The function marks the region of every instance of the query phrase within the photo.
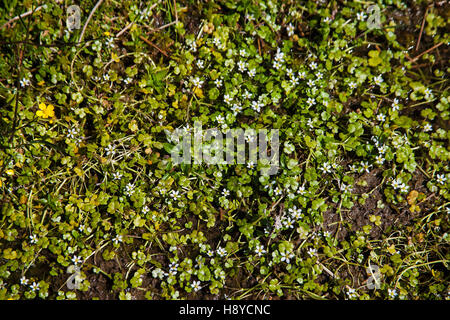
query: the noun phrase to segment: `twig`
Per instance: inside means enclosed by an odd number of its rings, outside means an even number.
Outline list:
[[[165,56],[168,57],[167,53],[166,52],[162,50],[157,46],[141,35],[138,37],[149,45],[153,47],[159,51]]]
[[[176,21],[173,21],[165,25],[155,29],[155,28],[150,27],[149,25],[145,24],[145,27],[149,28],[150,30],[151,28],[150,33],[156,32],[154,31],[159,31],[168,27],[177,23]]]
[[[132,26],[135,22],[133,21],[131,22],[119,32],[116,34],[116,38],[120,37],[123,33],[125,33],[128,29],[132,27]],[[150,11],[156,7],[159,3],[162,0],[160,0],[158,1],[152,5],[150,6],[149,11]]]
[[[174,0],[174,5],[175,17],[175,21],[177,24],[178,20],[177,7],[177,5],[176,0]]]
[[[435,49],[443,44],[444,43],[443,41],[439,43],[428,49],[420,54],[414,58],[410,60],[410,62],[414,62],[418,60],[421,56]]]
[[[128,30],[134,23],[134,21],[131,22],[119,32],[116,34],[116,38],[120,37],[120,36]]]
[[[430,7],[431,6],[427,6],[422,23],[421,28],[421,29],[418,40],[415,50],[416,51],[418,50],[421,40],[421,39],[423,32],[425,22],[428,11]]]
[[[104,0],[99,0],[94,7],[90,13],[83,27],[82,31],[80,35],[78,43],[79,42],[83,41],[82,40],[87,27],[93,15],[97,9],[101,4],[103,1]]]
[[[0,28],[1,29],[17,20],[18,20],[32,14],[34,12],[36,12],[42,9],[43,6],[39,6],[34,10],[30,10],[9,20],[9,21],[3,24]]]

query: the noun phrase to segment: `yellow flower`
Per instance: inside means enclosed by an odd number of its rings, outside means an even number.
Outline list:
[[[50,118],[54,117],[54,106],[50,104],[46,106],[44,103],[40,103],[39,105],[39,109],[36,113],[37,116],[44,118]]]

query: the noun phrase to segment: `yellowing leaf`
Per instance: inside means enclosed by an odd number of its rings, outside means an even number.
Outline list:
[[[134,224],[136,227],[140,227],[144,226],[145,222],[144,218],[143,220],[139,215],[137,215],[134,220]]]
[[[20,198],[20,204],[25,204],[27,202],[27,198],[26,195],[22,195]]]
[[[199,98],[204,98],[203,92],[201,88],[196,87],[194,90],[194,94]]]
[[[120,59],[117,54],[113,52],[111,55],[112,60],[116,62],[119,62],[120,60]]]
[[[83,177],[84,173],[83,170],[77,167],[75,167],[74,170],[76,174],[80,177]]]
[[[138,130],[138,126],[136,120],[132,120],[129,124],[128,127],[132,132],[136,132]]]
[[[412,206],[413,205],[416,203],[416,200],[419,194],[418,191],[414,190],[413,190],[408,194],[407,198],[408,204]]]
[[[391,254],[395,254],[396,252],[395,245],[393,244],[387,248],[387,251]]]

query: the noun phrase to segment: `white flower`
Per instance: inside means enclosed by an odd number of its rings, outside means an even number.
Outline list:
[[[286,228],[293,228],[294,224],[293,226],[294,222],[291,217],[287,217],[287,218],[283,220],[283,223]]]
[[[32,244],[36,244],[38,241],[38,237],[34,234],[32,235],[30,235],[30,241]]]
[[[307,83],[308,86],[310,87],[314,86],[314,81],[315,80],[309,79]]]
[[[251,69],[248,71],[248,75],[253,78],[256,74],[256,70],[255,69]]]
[[[179,264],[175,262],[173,262],[169,264],[169,271],[177,271],[178,269]]]
[[[232,100],[233,99],[229,96],[231,95],[225,94],[224,97],[224,102],[228,104],[231,104]]]
[[[291,85],[294,87],[298,85],[299,83],[299,79],[296,77],[292,77],[290,81]]]
[[[27,285],[29,281],[25,276],[22,276],[20,280],[21,285]]]
[[[122,176],[123,175],[119,172],[114,172],[112,175],[115,180],[120,180]]]
[[[276,62],[284,62],[284,54],[280,49],[279,47],[277,50],[277,52],[274,59],[275,59]]]
[[[342,184],[341,187],[341,191],[343,191],[343,193],[350,193],[352,189],[352,187],[348,185],[344,184]]]
[[[132,79],[133,78],[128,77],[122,81],[126,82],[124,83],[127,84],[131,83]]]
[[[257,245],[255,249],[255,253],[260,257],[267,252],[265,251],[267,250],[265,250],[263,245]]]
[[[172,198],[176,201],[180,198],[179,191],[173,190],[171,190],[170,194]]]
[[[259,102],[255,101],[253,101],[252,104],[252,106],[251,106],[253,110],[259,113],[261,109],[261,104]]]
[[[331,173],[331,165],[327,162],[326,162],[321,165],[323,166],[319,168],[322,170],[322,172],[327,173]]]
[[[293,208],[288,209],[288,211],[295,220],[299,220],[302,216],[302,212],[301,208],[297,208],[295,205]],[[304,191],[304,189],[302,186],[301,189],[302,187]]]
[[[239,62],[238,60],[237,66],[238,64],[238,69],[240,72],[244,72],[247,68],[247,63],[241,60]]]
[[[300,195],[304,195],[305,191],[305,187],[304,186],[300,186],[297,191]]]
[[[241,111],[242,111],[242,107],[236,104],[233,104],[232,108],[231,108],[234,114],[235,115]]]
[[[248,54],[247,53],[245,49],[241,49],[240,51],[240,55],[243,57],[244,57]]]
[[[75,139],[79,132],[78,129],[74,128],[69,128],[68,130],[67,137],[71,139]]]
[[[371,168],[371,164],[370,166],[367,162],[361,162],[361,165],[362,167],[360,171],[363,172],[361,171],[366,171],[367,173],[371,172],[368,170]]]
[[[444,184],[446,180],[446,178],[444,174],[437,174],[436,181],[441,184]]]
[[[220,79],[216,79],[214,83],[215,83],[216,87],[220,88],[222,85],[222,80]]]
[[[134,192],[134,188],[135,188],[134,184],[128,183],[125,188],[125,194],[129,196],[131,196]]]
[[[20,86],[23,87],[28,86],[32,83],[31,82],[30,80],[26,78],[22,78],[20,81]]]
[[[287,33],[288,31],[288,36],[290,37],[294,35],[294,28],[292,24],[290,24],[286,27]]]
[[[381,165],[383,164],[385,160],[383,156],[381,155],[377,155],[375,159],[376,164]]]
[[[314,99],[310,97],[311,98],[308,98],[306,103],[310,106],[314,105],[316,103]]]
[[[317,79],[320,79],[318,80],[322,79],[323,75],[321,72],[318,72],[314,75],[316,75]]]
[[[282,190],[278,187],[276,187],[274,191],[275,195],[279,196],[280,195],[282,194]]]
[[[109,81],[110,77],[108,72],[107,74],[105,74],[104,73],[103,78],[105,81]]]
[[[242,95],[242,98],[246,100],[250,99],[252,96],[252,94],[247,90],[246,89]]]
[[[426,132],[432,131],[432,126],[428,123],[426,123],[423,128],[423,131]]]
[[[391,186],[395,189],[401,188],[400,187],[404,184],[398,179],[394,179],[391,184],[393,185]]]
[[[115,153],[115,149],[114,145],[110,145],[112,144],[108,145],[105,149],[106,153],[107,156],[112,155],[116,154]]]
[[[317,67],[317,63],[313,61],[313,62],[310,63],[309,66],[312,70],[315,70]]]
[[[227,189],[223,189],[222,192],[222,194],[224,197],[228,197],[226,196],[230,195],[230,191]]]
[[[331,18],[329,17],[325,17],[323,21],[323,22],[327,23],[331,22]]]
[[[213,41],[214,45],[216,45],[218,47],[222,46],[221,45],[220,39],[218,38],[214,38]]]
[[[347,292],[347,294],[349,297],[350,298],[356,298],[357,296],[356,290],[352,288],[349,288]]]
[[[299,72],[298,75],[300,79],[305,79],[306,77],[306,72],[302,71],[303,72]]]
[[[273,67],[278,70],[279,69],[283,66],[282,65],[280,62],[276,61],[273,62]]]
[[[205,68],[204,67],[204,61],[202,60],[198,60],[197,62],[197,66],[201,69]]]
[[[380,147],[379,146],[378,150],[380,153],[381,154],[385,154],[387,150],[387,147],[388,146],[384,145]]]
[[[123,241],[123,236],[121,235],[116,235],[115,239],[114,237],[112,241],[116,244],[118,244],[118,243]]]
[[[114,39],[112,38],[108,38],[106,41],[106,45],[111,48],[114,48],[115,44],[114,46]]]
[[[193,287],[194,292],[196,292],[200,290],[201,289],[200,284],[201,284],[200,281],[193,281],[193,283],[191,285],[192,289]]]
[[[220,257],[224,257],[227,253],[227,252],[224,248],[220,247],[219,247],[216,252],[217,252],[217,253]]]
[[[357,14],[357,20],[362,21],[367,17],[365,16],[364,12],[360,12],[358,13]]]
[[[247,168],[252,169],[254,168],[254,163],[251,161],[249,161],[247,165]]]
[[[407,185],[403,183],[400,187],[400,191],[403,193],[406,193],[408,191],[409,187],[408,185],[407,187]]]
[[[192,79],[192,82],[195,87],[201,88],[203,84],[204,81],[199,78],[200,77],[196,77]]]
[[[426,88],[424,92],[425,96],[425,99],[428,100],[433,97],[432,92],[432,90],[428,88]]]
[[[39,283],[33,282],[30,286],[30,287],[33,292],[39,290]]]
[[[82,262],[82,260],[80,256],[75,256],[77,255],[73,256],[72,261],[75,265],[76,265]]]
[[[380,86],[383,81],[383,79],[381,75],[378,76],[373,78],[374,81],[376,85]]]
[[[292,78],[294,76],[293,73],[292,69],[290,68],[288,68],[285,70],[288,77]]]
[[[307,251],[308,254],[312,257],[316,255],[317,253],[317,249],[316,249],[312,247],[310,247]]]
[[[398,294],[396,289],[388,289],[388,294],[390,299],[394,299]]]
[[[385,120],[385,115],[381,113],[380,112],[377,116],[377,120],[381,122],[384,122]]]
[[[221,115],[217,115],[216,117],[216,121],[220,124],[223,124],[225,122],[225,118]]]
[[[285,261],[288,265],[290,263],[290,259],[294,257],[294,254],[293,253],[289,253],[285,251],[284,251],[280,253],[281,257],[280,260],[281,262]]]
[[[349,83],[349,87],[352,89],[354,89],[358,86],[357,85],[356,83],[352,81],[352,82]]]
[[[393,111],[398,111],[399,109],[398,99],[396,97],[393,101],[392,108]]]

